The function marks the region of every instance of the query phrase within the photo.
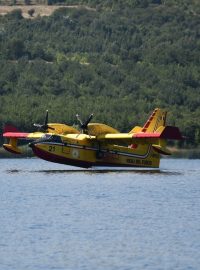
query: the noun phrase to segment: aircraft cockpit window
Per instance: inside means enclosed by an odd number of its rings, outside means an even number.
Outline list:
[[[62,143],[62,141],[60,137],[61,136],[53,135],[52,135],[50,139],[52,142]]]
[[[48,134],[46,134],[44,135],[40,138],[45,139],[47,140],[50,139],[52,135]]]
[[[53,142],[62,143],[62,141],[60,137],[60,136],[49,134],[44,134],[41,138],[42,141],[49,141]]]

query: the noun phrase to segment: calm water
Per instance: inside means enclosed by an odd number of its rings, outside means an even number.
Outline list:
[[[38,159],[0,159],[0,270],[58,270],[62,269],[77,270],[141,270],[145,269],[158,270],[169,269],[200,270],[200,160],[176,160],[170,159],[162,160],[160,171],[152,172],[116,172],[72,171],[73,167],[69,167],[46,162]]]

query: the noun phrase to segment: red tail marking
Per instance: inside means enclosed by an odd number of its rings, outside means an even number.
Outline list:
[[[142,132],[146,132],[146,131],[148,128],[156,113],[158,109],[155,109],[154,111],[145,124],[142,130]]]

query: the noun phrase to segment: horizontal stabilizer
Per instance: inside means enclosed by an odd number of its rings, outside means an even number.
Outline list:
[[[169,126],[163,127],[165,126],[160,126],[156,131],[152,133],[148,132],[140,132],[133,135],[134,138],[157,138],[173,140],[182,140],[183,138],[180,132],[179,128],[173,126]]]
[[[166,126],[162,132],[160,136],[160,138],[164,139],[175,140],[182,140],[183,138],[180,132],[179,128],[172,126]]]

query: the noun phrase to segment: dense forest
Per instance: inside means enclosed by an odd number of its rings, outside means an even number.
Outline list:
[[[122,131],[128,131],[135,125],[143,125],[148,116],[154,108],[159,107],[168,109],[168,124],[177,125],[188,139],[181,143],[188,147],[200,145],[200,2],[189,0],[97,0],[65,1],[51,0],[48,4],[64,3],[68,5],[80,5],[80,7],[68,8],[59,8],[49,17],[38,17],[27,19],[23,18],[20,8],[4,16],[0,16],[0,133],[5,123],[12,123],[20,129],[26,131],[34,130],[33,123],[43,121],[46,109],[48,109],[51,122],[63,122],[69,124],[77,124],[75,114],[79,113],[85,119],[90,113],[94,113],[94,121],[108,124]]]

